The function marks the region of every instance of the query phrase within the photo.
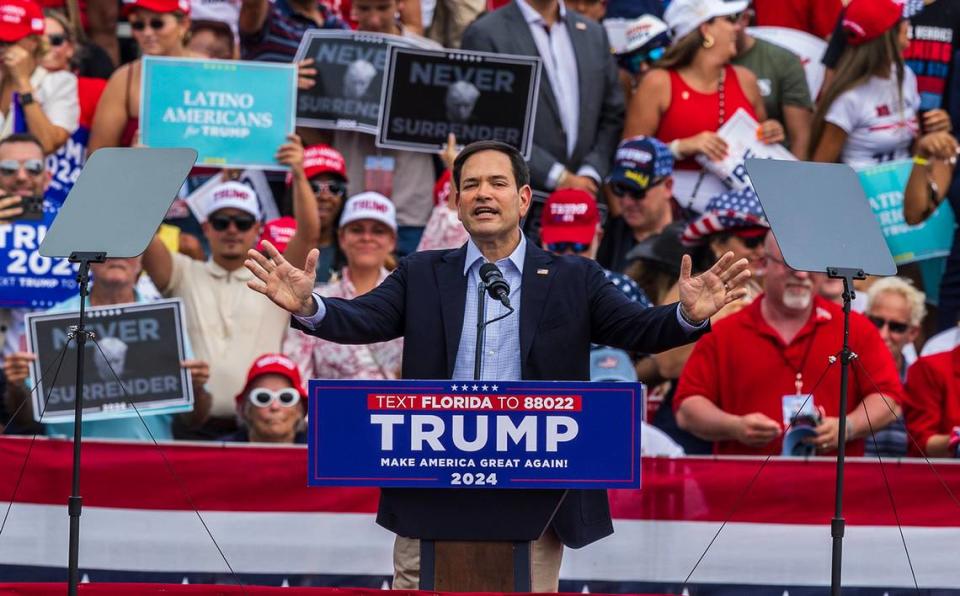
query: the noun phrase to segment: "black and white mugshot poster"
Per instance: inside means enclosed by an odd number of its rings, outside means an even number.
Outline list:
[[[316,69],[315,85],[308,89],[299,89],[297,97],[297,125],[306,127],[357,131],[372,134],[377,133],[380,104],[389,48],[393,46],[402,47],[417,47],[416,43],[408,38],[388,34],[368,33],[339,30],[325,30],[313,29],[306,32],[302,39],[295,58],[297,62],[310,58],[314,60],[312,68]]]
[[[134,403],[141,414],[171,413],[193,410],[194,397],[189,375],[179,364],[186,358],[182,306],[180,299],[167,299],[153,302],[96,307],[85,309],[85,324],[96,340],[88,339],[84,351],[83,416],[89,420],[138,416],[130,402]],[[72,327],[78,324],[78,312],[26,314],[27,349],[37,356],[30,369],[31,378],[36,386],[31,395],[35,420],[46,423],[74,421],[77,343],[70,339]],[[54,381],[53,376],[58,367],[54,362],[63,350],[63,358]]]
[[[501,55],[483,52],[416,49],[396,47],[390,48],[377,143],[380,147],[436,153],[445,145],[449,133],[453,133],[461,145],[480,140],[498,140],[514,146],[529,160],[541,72],[540,59],[536,57]]]

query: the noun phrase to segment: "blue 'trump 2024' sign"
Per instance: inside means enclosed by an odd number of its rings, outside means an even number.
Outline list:
[[[439,488],[636,488],[640,486],[640,446],[643,387],[634,383],[442,381],[309,381],[309,484],[316,486],[369,486]]]

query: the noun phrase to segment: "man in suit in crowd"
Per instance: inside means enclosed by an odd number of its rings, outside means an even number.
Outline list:
[[[543,65],[530,165],[533,188],[548,191],[563,188],[579,188],[596,194],[608,171],[615,148],[621,137],[624,119],[624,98],[614,57],[604,28],[596,22],[566,8],[557,0],[515,0],[509,4],[478,19],[464,32],[462,48],[504,54],[540,56]]]
[[[494,141],[480,141],[467,146],[458,156],[452,169],[459,216],[471,238],[461,249],[417,252],[402,260],[393,274],[374,290],[351,301],[323,298],[313,293],[316,250],[311,252],[302,271],[288,263],[269,243],[264,242],[265,255],[251,250],[246,265],[257,278],[247,284],[296,316],[296,327],[328,340],[346,343],[370,343],[405,337],[402,377],[409,379],[472,379],[473,372],[479,268],[485,262],[496,263],[510,287],[509,298],[516,311],[485,331],[483,380],[589,380],[591,342],[652,354],[693,341],[708,329],[708,318],[726,304],[744,295],[743,284],[749,277],[746,260],[736,261],[730,252],[706,273],[692,278],[690,257],[684,257],[680,282],[680,304],[647,308],[631,300],[607,280],[598,264],[578,256],[551,255],[526,240],[518,225],[530,206],[532,195],[526,163],[513,147]],[[533,591],[556,591],[563,543],[577,549],[613,532],[605,490],[569,490],[546,533],[533,544]],[[394,588],[417,589],[419,580],[419,543],[409,538],[417,531],[403,514],[420,507],[422,491],[406,489],[383,489],[377,522],[398,534],[394,555],[396,571]],[[472,491],[448,491],[450,511],[470,511]],[[508,314],[505,305],[491,299],[488,318]]]

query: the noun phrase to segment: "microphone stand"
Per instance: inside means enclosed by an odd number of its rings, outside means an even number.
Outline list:
[[[478,295],[477,318],[474,371],[474,380],[481,380],[482,362],[483,351],[485,336],[485,329],[488,324],[485,320],[486,316],[486,285],[482,280],[478,280],[477,289]]]

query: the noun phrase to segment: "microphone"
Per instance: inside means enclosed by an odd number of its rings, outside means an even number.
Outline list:
[[[480,268],[479,275],[486,287],[487,291],[491,298],[498,300],[507,308],[511,308],[509,297],[510,287],[503,277],[501,272],[495,263],[484,263]]]

